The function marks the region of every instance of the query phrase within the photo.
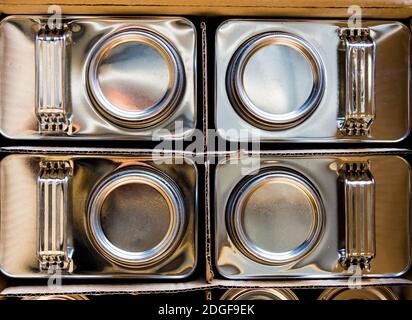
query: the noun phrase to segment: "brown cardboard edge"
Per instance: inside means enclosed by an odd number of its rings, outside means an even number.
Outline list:
[[[249,281],[229,280],[216,279],[207,284],[202,279],[185,283],[154,283],[132,284],[87,284],[65,285],[59,288],[44,286],[13,286],[3,289],[0,293],[0,297],[14,297],[40,295],[53,295],[57,294],[70,295],[78,294],[95,296],[109,294],[113,295],[128,294],[132,295],[143,294],[178,293],[196,291],[205,291],[206,299],[210,299],[212,289],[218,289],[247,288],[253,289],[260,288],[277,288],[300,289],[317,289],[339,287],[349,287],[349,283],[347,279],[333,280],[329,279],[317,280],[310,280],[306,279],[302,280],[255,281],[247,280]],[[355,284],[358,286],[366,287],[381,286],[412,286],[412,281],[401,278],[378,278],[376,279],[363,279]]]
[[[236,280],[216,279],[211,282],[211,286],[214,288],[226,289],[235,288],[280,288],[299,289],[341,287],[349,287],[350,284],[348,279],[299,279],[283,281],[285,280],[268,281],[264,280],[246,280],[242,281]],[[412,285],[412,281],[404,278],[373,278],[369,279],[362,279],[355,284],[358,286],[393,286]]]
[[[206,260],[206,271],[205,278],[207,283],[211,283],[214,278],[213,263],[212,259],[211,228],[211,208],[215,205],[210,203],[210,164],[208,158],[205,164],[205,198],[207,203],[205,213],[205,220],[206,226],[205,224],[206,235],[205,233],[206,247],[205,245],[206,250],[205,254]]]
[[[63,154],[70,154],[74,153],[79,154],[86,154],[97,155],[101,154],[118,155],[151,155],[154,150],[157,154],[184,155],[196,157],[203,156],[207,156],[210,162],[210,157],[215,156],[219,156],[228,157],[241,154],[248,155],[258,154],[259,155],[294,156],[295,157],[317,155],[346,155],[355,154],[359,155],[384,154],[412,154],[412,149],[400,148],[360,148],[338,149],[325,149],[271,150],[248,152],[243,150],[231,152],[201,152],[197,153],[185,151],[148,149],[130,148],[111,148],[65,147],[24,146],[23,146],[10,146],[6,147],[0,147],[0,152],[11,153],[19,153],[40,154],[44,153]]]
[[[251,156],[255,155],[264,156],[277,156],[300,157],[315,156],[319,155],[323,156],[334,155],[383,155],[387,154],[391,155],[402,154],[411,154],[412,150],[403,148],[368,148],[364,148],[332,149],[309,149],[287,150],[265,150],[247,151],[243,150],[232,152],[228,152],[210,153],[210,155],[218,156],[222,158],[225,158],[237,156]]]
[[[306,17],[348,17],[348,7],[353,3],[345,2],[338,5],[332,1],[257,1],[253,2],[239,1],[206,1],[202,3],[198,1],[175,1],[166,3],[165,1],[112,1],[112,3],[103,0],[99,1],[77,1],[72,3],[62,0],[53,2],[37,1],[26,3],[20,0],[14,1],[1,0],[0,5],[0,12],[6,14],[47,14],[48,8],[52,4],[61,6],[62,14],[152,14],[212,16],[237,16]],[[356,4],[362,7],[362,17],[367,18],[409,18],[412,14],[412,7],[410,1],[383,1],[375,2],[359,0]]]
[[[94,155],[120,155],[118,156],[127,155],[145,155],[149,156],[153,154],[154,150],[157,154],[164,155],[172,155],[191,156],[191,157],[195,156],[194,152],[171,150],[141,149],[135,148],[99,148],[77,147],[55,147],[33,146],[35,147],[27,146],[13,146],[9,147],[1,147],[0,152],[7,153],[13,153],[20,154],[24,153],[33,154],[42,154],[46,153],[59,154],[78,154],[85,155],[89,154]]]
[[[73,284],[63,285],[60,287],[36,286],[35,285],[27,286],[23,285],[19,286],[12,286],[5,288],[0,292],[0,296],[21,296],[44,295],[53,295],[58,294],[69,295],[80,294],[84,295],[125,294],[147,294],[170,293],[188,292],[193,291],[204,290],[208,288],[203,279],[182,283],[145,283],[123,284]]]
[[[102,5],[121,5],[134,6],[138,5],[159,6],[180,6],[184,7],[188,6],[201,7],[214,7],[218,6],[233,7],[301,7],[305,8],[310,7],[345,7],[353,4],[353,1],[349,0],[263,0],[256,0],[252,2],[248,0],[56,0],[56,4],[63,5],[63,4],[76,6],[87,5],[93,5],[97,6]],[[408,0],[361,0],[357,1],[357,5],[363,5],[367,7],[379,7],[404,6],[412,3]],[[26,2],[22,0],[1,0],[0,4],[25,4]],[[33,5],[49,4],[51,2],[47,0],[33,0],[29,3]]]
[[[210,213],[209,176],[210,172],[207,149],[208,145],[208,66],[207,43],[207,26],[205,22],[201,22],[202,55],[202,74],[203,96],[203,124],[204,146],[204,150],[205,182],[205,230],[205,279],[208,284],[214,277],[211,255],[211,241],[210,218]]]

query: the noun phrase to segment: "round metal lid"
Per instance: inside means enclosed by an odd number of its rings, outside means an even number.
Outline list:
[[[88,225],[90,236],[94,245],[104,257],[117,264],[130,267],[144,267],[160,261],[172,253],[179,243],[183,232],[185,221],[185,212],[182,194],[176,184],[167,176],[162,173],[144,168],[136,168],[130,169],[124,169],[107,177],[97,185],[91,195],[88,206]]]
[[[172,45],[156,33],[143,29],[125,29],[101,39],[91,51],[87,69],[87,84],[88,90],[96,106],[102,115],[118,125],[133,128],[146,127],[161,122],[173,112],[173,108],[177,103],[182,95],[184,84],[184,67],[178,54]]]
[[[292,34],[280,32],[268,32],[253,37],[242,44],[232,58],[227,71],[227,91],[232,104],[240,115],[247,121],[258,127],[268,130],[278,130],[293,127],[305,120],[317,107],[323,95],[325,78],[323,66],[319,54],[306,41]]]
[[[391,289],[383,287],[368,287],[366,288],[357,289],[343,288],[338,288],[328,289],[322,292],[318,299],[319,300],[397,300],[399,299],[395,293]]]
[[[280,289],[263,288],[259,289],[231,289],[226,291],[219,300],[299,300],[297,296],[293,292],[292,290],[288,289]]]
[[[227,223],[230,236],[236,245],[250,258],[260,263],[275,265],[288,263],[300,259],[311,251],[317,243],[323,227],[324,213],[323,205],[319,194],[313,185],[300,175],[287,169],[278,168],[262,171],[251,178],[244,179],[234,190],[230,199],[227,214]]]

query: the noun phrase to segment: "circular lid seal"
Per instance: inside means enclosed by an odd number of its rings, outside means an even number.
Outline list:
[[[322,292],[318,299],[319,300],[397,300],[399,299],[395,293],[391,289],[383,287],[367,287],[359,289],[339,288],[328,289]]]
[[[279,130],[289,128],[297,125],[306,119],[317,107],[323,95],[325,78],[323,65],[319,54],[306,41],[295,35],[281,32],[267,32],[253,37],[242,44],[233,56],[228,67],[226,79],[229,98],[236,111],[248,122],[258,127],[268,130]]]
[[[297,296],[293,292],[292,290],[288,289],[279,289],[263,288],[258,289],[231,289],[226,291],[219,300],[299,300]]]
[[[142,128],[153,125],[162,121],[170,115],[182,95],[184,84],[184,68],[180,58],[174,47],[167,41],[157,34],[146,29],[124,29],[101,39],[92,49],[88,63],[86,79],[88,91],[98,110],[107,119],[121,126],[133,128]]]
[[[311,251],[317,243],[323,227],[324,213],[323,205],[319,194],[313,185],[303,177],[297,173],[288,169],[278,168],[271,169],[262,171],[251,178],[247,178],[240,182],[232,193],[227,210],[227,223],[229,234],[236,245],[246,256],[260,263],[272,265],[285,264],[300,259]]]
[[[185,224],[185,211],[183,197],[177,185],[165,174],[146,168],[135,168],[124,169],[107,177],[96,186],[91,194],[88,205],[88,229],[93,244],[104,257],[112,262],[123,266],[137,268],[154,264],[169,256],[180,242]]]

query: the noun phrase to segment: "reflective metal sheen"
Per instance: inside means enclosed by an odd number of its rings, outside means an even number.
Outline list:
[[[197,168],[190,154],[162,153],[154,156],[149,150],[123,152],[119,154],[112,149],[96,150],[70,149],[72,154],[63,154],[56,148],[47,148],[42,155],[27,149],[25,154],[10,154],[0,160],[0,271],[11,278],[38,278],[47,279],[55,273],[64,278],[122,278],[145,279],[183,279],[194,273],[197,263]]]
[[[94,243],[103,256],[119,264],[131,267],[142,267],[153,264],[171,254],[180,241],[186,220],[184,204],[180,190],[171,179],[161,173],[141,168],[128,168],[107,177],[97,185],[91,195],[88,206],[88,227]]]
[[[318,300],[399,300],[399,298],[391,289],[384,287],[367,287],[365,288],[356,289],[344,288],[335,288],[326,290],[319,296]]]
[[[294,172],[275,167],[254,175],[253,178],[240,182],[233,192],[228,206],[227,217],[227,223],[233,239],[252,259],[269,264],[284,264],[298,259],[309,253],[315,245],[322,230],[324,215],[322,204],[319,194],[310,182]]]
[[[214,176],[215,200],[214,243],[214,262],[219,275],[228,279],[258,279],[303,278],[397,277],[407,272],[411,265],[411,245],[410,241],[411,221],[411,171],[409,162],[400,154],[381,149],[377,151],[351,149],[341,151],[323,152],[319,150],[301,151],[273,151],[230,153],[216,165]]]
[[[305,120],[314,110],[322,97],[324,89],[324,72],[321,60],[314,48],[304,40],[292,34],[277,32],[271,32],[255,36],[244,43],[234,55],[230,63],[227,74],[227,89],[233,105],[242,116],[248,121],[269,130],[278,129],[283,129],[294,126]]]
[[[174,107],[181,97],[184,84],[184,68],[178,54],[172,45],[155,33],[142,29],[125,29],[100,40],[91,51],[87,71],[88,87],[100,111],[111,120],[121,125],[133,127],[142,127],[154,124],[169,116]]]
[[[181,17],[61,16],[60,27],[56,24],[50,27],[50,17],[37,15],[10,15],[0,21],[0,68],[1,78],[0,133],[9,139],[68,139],[141,140],[182,139],[191,135],[196,128],[197,116],[197,90],[196,81],[197,39],[196,28],[190,20]]]
[[[397,142],[402,140],[410,133],[411,123],[410,100],[410,50],[411,32],[407,26],[397,21],[363,20],[361,27],[350,27],[345,20],[241,19],[228,19],[217,27],[215,39],[214,83],[215,89],[215,125],[221,138],[228,141],[293,142],[362,142]]]
[[[279,289],[263,288],[258,289],[230,289],[225,292],[219,300],[299,300],[297,296],[293,292],[292,290],[288,289]]]

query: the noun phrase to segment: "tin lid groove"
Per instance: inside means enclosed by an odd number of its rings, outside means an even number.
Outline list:
[[[226,76],[226,86],[229,98],[233,106],[240,116],[249,123],[266,130],[283,130],[298,125],[309,117],[319,105],[325,89],[325,73],[322,61],[316,50],[305,40],[293,34],[281,32],[267,32],[255,36],[244,42],[235,53],[230,61]]]
[[[358,289],[346,288],[336,288],[328,289],[324,290],[318,298],[318,300],[398,300],[399,298],[391,289],[384,287],[366,287]]]
[[[89,236],[94,246],[101,254],[105,258],[116,264],[126,267],[136,268],[145,267],[158,263],[167,258],[176,248],[180,242],[186,221],[183,197],[178,186],[166,175],[151,169],[134,167],[135,168],[123,169],[107,177],[97,184],[92,193],[88,203],[88,226]],[[154,192],[158,194],[157,200],[150,199]],[[113,207],[106,204],[110,196],[109,202],[114,203]],[[124,231],[124,225],[128,226],[129,232]],[[125,223],[116,228],[119,221]],[[122,217],[123,212],[127,214],[126,218]],[[137,193],[133,185],[138,186]],[[113,213],[113,219],[107,216]],[[115,229],[110,234],[110,227]],[[164,204],[159,210],[160,202]],[[130,188],[121,190],[122,187]],[[136,230],[132,229],[137,225]]]
[[[283,289],[265,288],[261,288],[257,289],[230,289],[225,292],[219,300],[299,300],[292,290],[281,288]]]
[[[322,200],[318,192],[311,182],[299,174],[286,168],[271,168],[260,172],[251,178],[247,178],[240,182],[234,190],[229,200],[226,218],[229,235],[237,247],[249,258],[259,263],[270,265],[282,265],[301,259],[314,249],[318,242],[324,225],[324,210]]]
[[[138,129],[152,126],[161,122],[172,114],[183,93],[185,80],[184,66],[177,51],[171,43],[156,33],[142,28],[127,28],[105,36],[92,48],[87,65],[86,74],[86,81],[89,95],[100,114],[110,121],[120,126]]]

